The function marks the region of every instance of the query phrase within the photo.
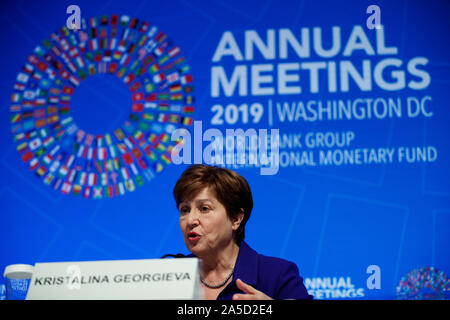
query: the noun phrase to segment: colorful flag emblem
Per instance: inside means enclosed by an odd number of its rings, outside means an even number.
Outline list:
[[[124,194],[149,181],[167,165],[171,163],[170,155],[174,142],[170,141],[170,134],[179,126],[193,124],[193,79],[180,48],[172,43],[167,34],[146,22],[125,15],[99,16],[83,18],[79,31],[71,30],[64,26],[35,48],[27,58],[15,79],[9,105],[11,128],[17,151],[30,170],[47,185],[63,194],[101,199]],[[72,117],[71,100],[79,85],[88,77],[103,74],[115,75],[129,88],[132,98],[127,119],[124,123],[110,132],[94,135],[82,130],[76,120]]]

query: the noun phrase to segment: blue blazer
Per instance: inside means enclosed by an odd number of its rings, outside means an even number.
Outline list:
[[[236,262],[232,281],[222,291],[218,296],[217,300],[232,300],[233,295],[237,293],[243,293],[237,286],[235,282],[238,278],[274,299],[312,299],[313,295],[309,295],[303,283],[303,280],[299,273],[297,266],[293,263],[283,259],[261,255],[248,246],[246,242],[242,241]]]

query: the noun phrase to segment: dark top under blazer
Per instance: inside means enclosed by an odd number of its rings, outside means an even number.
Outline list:
[[[246,242],[242,241],[236,262],[232,281],[222,291],[218,296],[217,300],[231,300],[234,294],[239,293],[243,293],[237,286],[235,280],[239,279],[274,299],[311,299],[314,297],[309,295],[303,283],[303,279],[300,276],[297,266],[293,263],[283,259],[261,255],[248,246]]]

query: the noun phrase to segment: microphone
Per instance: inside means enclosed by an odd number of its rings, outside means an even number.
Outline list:
[[[179,253],[175,254],[166,254],[161,257],[161,259],[168,258],[185,258],[186,256],[186,255]]]

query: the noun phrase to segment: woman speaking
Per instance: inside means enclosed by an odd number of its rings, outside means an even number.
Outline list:
[[[192,255],[202,260],[200,277],[205,299],[232,300],[299,299],[311,299],[299,274],[297,266],[293,263],[279,258],[265,256],[258,253],[254,250],[244,241],[245,233],[245,226],[250,216],[253,206],[252,193],[246,180],[235,172],[228,169],[203,165],[193,165],[185,171],[175,185],[173,193],[179,212],[179,223],[186,246]]]

